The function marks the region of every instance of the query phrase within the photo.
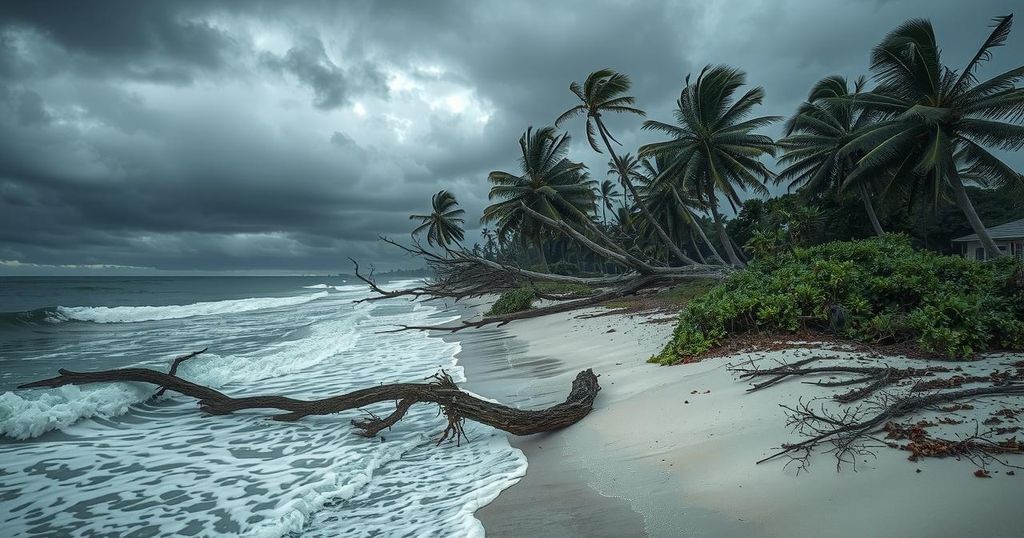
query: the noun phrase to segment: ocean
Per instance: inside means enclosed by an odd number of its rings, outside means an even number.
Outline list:
[[[127,383],[16,391],[19,384],[56,375],[58,367],[81,371],[133,366],[166,369],[173,357],[208,347],[207,352],[183,364],[178,375],[234,395],[281,394],[302,398],[323,397],[383,383],[421,381],[443,368],[459,382],[465,378],[457,359],[461,344],[418,332],[380,333],[399,324],[445,323],[458,317],[442,307],[396,299],[354,303],[369,294],[365,286],[330,277],[151,277],[57,278],[0,278],[0,536],[481,536],[484,529],[472,514],[525,474],[526,460],[501,432],[467,421],[468,443],[434,446],[445,423],[435,406],[419,405],[381,438],[365,439],[352,433],[349,421],[362,415],[351,412],[284,423],[267,420],[272,411],[244,411],[228,416],[204,416],[193,399],[170,392],[153,401],[154,387]],[[385,415],[394,407],[384,403],[363,411]],[[385,286],[402,287],[413,281],[393,281]]]

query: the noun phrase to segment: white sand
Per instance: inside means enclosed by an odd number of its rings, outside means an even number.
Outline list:
[[[738,381],[726,365],[755,359],[771,367],[770,361],[796,361],[820,350],[793,350],[713,359],[693,365],[662,367],[644,362],[668,340],[673,326],[642,323],[645,318],[612,316],[576,320],[579,312],[521,321],[506,326],[516,344],[498,340],[485,358],[464,357],[472,390],[523,407],[541,407],[563,400],[576,371],[590,367],[601,375],[602,391],[591,414],[580,423],[560,432],[511,440],[526,452],[529,463],[527,477],[478,513],[491,536],[637,535],[666,536],[957,536],[968,534],[1015,536],[1022,534],[1017,512],[1024,492],[1024,473],[1007,477],[1005,467],[991,466],[993,479],[975,478],[976,465],[955,459],[907,462],[907,452],[882,447],[874,457],[838,472],[832,455],[815,455],[809,471],[798,473],[783,460],[754,465],[785,442],[798,439],[788,431],[780,403],[795,404],[799,398],[827,396],[832,392],[793,380],[756,393],[746,393],[747,383]],[[967,366],[968,373],[984,374],[1024,356],[991,357]],[[1001,402],[978,403],[974,414],[985,419]],[[844,353],[844,357],[865,359],[864,354]],[[1020,410],[1020,399],[1004,405]]]

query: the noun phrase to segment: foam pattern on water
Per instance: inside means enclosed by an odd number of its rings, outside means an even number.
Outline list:
[[[370,308],[366,303],[359,303],[345,318],[325,320],[315,324],[308,332],[308,336],[298,341],[284,341],[256,351],[223,356],[211,352],[183,364],[178,372],[184,377],[215,388],[234,382],[253,382],[309,368],[350,349],[357,339],[356,323],[367,316]],[[21,393],[7,392],[0,395],[0,435],[22,439],[36,437],[50,430],[64,428],[80,419],[95,416],[110,417],[125,413],[131,405],[147,400],[152,394],[152,389],[143,385],[123,383],[106,385],[67,386],[52,390]],[[166,364],[147,364],[157,368],[166,368]]]
[[[0,442],[0,526],[6,535],[261,536],[365,536],[482,535],[483,529],[472,513],[525,473],[525,458],[501,433],[474,423],[466,423],[470,444],[433,446],[445,423],[434,406],[418,405],[380,441],[353,436],[348,422],[360,414],[353,412],[286,423],[267,420],[268,411],[247,411],[227,416],[203,416],[192,400],[178,395],[141,404],[151,392],[126,384],[100,387],[67,388],[31,395],[6,393],[0,397],[5,434],[32,430],[31,424],[58,422],[63,430],[30,440]],[[227,354],[224,344],[182,366],[182,376],[218,386],[230,394],[284,393],[297,397],[320,397],[380,383],[421,380],[443,368],[462,381],[463,370],[454,363],[459,346],[415,331],[382,336],[373,333],[399,323],[446,322],[434,308],[401,301],[352,304],[353,292],[332,294],[331,299],[305,304],[287,314],[241,316],[226,323],[212,321],[191,328],[194,334],[182,335],[171,327],[154,326],[152,338],[178,336],[184,341],[213,336],[236,345],[237,353]],[[246,347],[238,333],[257,330],[261,325],[277,342]],[[390,412],[390,403],[370,408],[379,415]],[[86,407],[94,418],[73,423]],[[103,407],[105,399],[122,403]]]
[[[57,312],[60,317],[53,320],[63,319],[100,323],[126,323],[185,318],[199,316],[233,314],[265,309],[289,307],[303,304],[327,296],[327,291],[309,294],[285,297],[271,297],[202,302],[184,305],[152,306],[79,307],[57,306]]]

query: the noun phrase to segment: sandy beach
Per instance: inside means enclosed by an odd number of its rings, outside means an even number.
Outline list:
[[[997,536],[1020,535],[1015,509],[1024,490],[1024,476],[1008,475],[1006,466],[989,466],[993,479],[977,479],[973,462],[948,459],[910,462],[906,452],[885,447],[837,472],[835,459],[829,454],[816,454],[806,472],[782,459],[755,465],[785,442],[794,440],[779,404],[833,394],[795,380],[752,394],[729,368],[730,364],[800,360],[822,350],[802,349],[736,355],[684,366],[662,367],[645,362],[669,339],[672,323],[652,323],[647,315],[586,316],[607,311],[596,309],[517,322],[500,329],[485,329],[465,338],[460,362],[467,370],[469,390],[524,408],[546,406],[563,400],[573,377],[580,369],[593,368],[600,376],[602,391],[590,416],[570,428],[547,434],[509,439],[527,454],[529,465],[526,477],[476,513],[490,536],[865,536],[958,536],[970,533]],[[1024,358],[1020,355],[995,355],[963,366],[966,373],[984,374]],[[971,424],[1004,404],[995,399],[977,402],[973,415],[959,417]],[[827,351],[840,360],[901,363],[901,359],[870,357],[862,353]]]

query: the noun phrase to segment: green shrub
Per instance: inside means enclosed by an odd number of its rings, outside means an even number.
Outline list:
[[[978,352],[1000,349],[1024,349],[1024,292],[1019,283],[1020,262],[1007,257],[987,263],[912,249],[906,236],[888,235],[881,238],[850,242],[834,242],[808,248],[798,248],[759,260],[691,302],[682,311],[670,343],[651,361],[668,365],[694,357],[721,343],[729,335],[754,331],[791,332],[804,328],[831,330],[844,337],[864,342],[881,343],[911,342],[923,351],[951,358],[967,358]]]
[[[516,288],[502,293],[497,300],[485,314],[485,316],[502,315],[531,309],[534,298],[533,290],[526,288]]]
[[[485,314],[485,316],[502,315],[531,309],[533,301],[537,298],[535,289],[543,293],[571,297],[585,297],[594,293],[593,289],[588,286],[580,284],[560,282],[536,282],[532,287],[528,285],[507,291],[501,294],[497,300]]]

